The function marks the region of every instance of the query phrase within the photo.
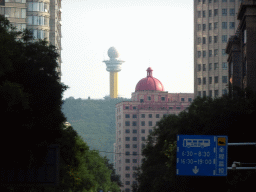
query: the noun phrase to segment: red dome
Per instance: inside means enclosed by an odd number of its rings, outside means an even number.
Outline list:
[[[152,72],[153,70],[149,67],[147,70],[147,77],[140,80],[137,84],[135,89],[135,93],[137,91],[145,91],[149,90],[160,91],[164,91],[164,88],[162,83],[157,79],[152,76]]]

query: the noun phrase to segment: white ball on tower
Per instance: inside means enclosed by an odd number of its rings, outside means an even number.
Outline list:
[[[119,54],[115,47],[110,47],[108,51],[108,55],[110,59],[115,59],[119,57]]]

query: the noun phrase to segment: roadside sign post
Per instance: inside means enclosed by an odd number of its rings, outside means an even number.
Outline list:
[[[176,171],[176,175],[193,176],[227,176],[227,156],[228,136],[199,135],[177,135],[177,152]]]

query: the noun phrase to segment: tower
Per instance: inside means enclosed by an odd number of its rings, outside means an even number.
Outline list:
[[[228,74],[227,55],[225,52],[227,41],[229,37],[235,34],[236,29],[238,25],[237,14],[242,0],[194,0],[194,96],[202,96],[219,97],[227,93],[228,87]]]
[[[116,59],[119,57],[119,53],[117,51],[114,47],[110,47],[108,51],[108,55],[110,59],[111,60],[107,60],[103,61],[106,65],[107,67],[106,69],[109,73],[110,71],[110,97],[113,98],[117,98],[118,94],[118,72],[122,71],[121,70],[121,66],[124,61]]]

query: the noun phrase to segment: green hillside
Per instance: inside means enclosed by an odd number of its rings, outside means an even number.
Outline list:
[[[65,99],[62,106],[62,110],[67,119],[67,120],[88,145],[92,151],[93,150],[106,151],[99,153],[103,156],[107,156],[111,163],[113,163],[113,153],[111,153],[114,149],[113,145],[115,142],[116,132],[115,134],[116,129],[115,124],[115,105],[122,101],[130,101],[130,99],[121,98],[115,99],[111,99],[107,98],[103,100],[80,99],[75,99],[72,97]]]

